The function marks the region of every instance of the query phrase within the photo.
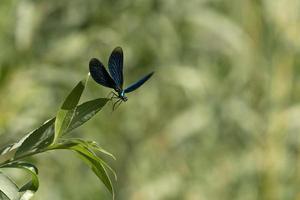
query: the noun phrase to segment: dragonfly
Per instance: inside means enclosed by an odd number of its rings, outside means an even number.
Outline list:
[[[116,47],[112,52],[109,58],[108,65],[109,73],[105,68],[101,61],[96,58],[92,58],[89,63],[89,68],[90,74],[94,81],[103,86],[114,89],[114,91],[117,93],[111,92],[112,95],[111,100],[115,98],[117,101],[113,105],[113,111],[116,105],[119,106],[122,102],[126,102],[128,99],[126,94],[134,91],[144,84],[148,79],[150,79],[154,72],[149,73],[124,89],[123,88],[123,84],[124,80],[123,75],[123,51],[121,47]]]

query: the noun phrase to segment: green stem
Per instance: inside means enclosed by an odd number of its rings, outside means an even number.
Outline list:
[[[0,168],[8,164],[21,160],[27,157],[32,156],[36,154],[42,153],[46,151],[48,149],[46,149],[39,151],[35,152],[31,152],[23,155],[16,158],[14,158],[10,160],[8,160],[0,164]]]

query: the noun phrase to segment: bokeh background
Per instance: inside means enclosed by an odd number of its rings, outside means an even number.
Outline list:
[[[300,78],[300,1],[296,0],[140,0],[51,0],[0,0],[0,145],[16,140],[54,115],[66,95],[77,82],[87,74],[89,58],[97,57],[106,64],[111,51],[115,46],[122,46],[125,54],[125,86],[148,72],[155,70],[155,76],[137,91],[128,95],[129,100],[113,113],[109,105],[86,125],[72,133],[71,137],[81,137],[95,140],[117,157],[117,161],[107,160],[117,172],[116,199],[125,200],[233,200],[238,199],[247,200],[260,199],[265,200],[300,199]],[[111,199],[110,195],[89,168],[70,152],[46,153],[31,159],[39,167],[41,186],[34,199],[53,200],[86,200]],[[97,85],[91,80],[84,95],[84,100],[106,96],[110,90]]]

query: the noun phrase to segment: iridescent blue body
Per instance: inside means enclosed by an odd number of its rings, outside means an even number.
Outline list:
[[[91,59],[89,63],[89,67],[90,73],[93,79],[100,85],[114,89],[117,94],[113,93],[113,95],[110,99],[117,98],[119,99],[114,103],[113,109],[117,103],[124,101],[122,102],[124,102],[128,100],[128,99],[125,94],[133,91],[137,89],[142,85],[152,76],[154,72],[152,72],[143,77],[137,81],[130,85],[125,89],[123,89],[123,52],[121,47],[116,47],[112,52],[109,58],[108,66],[109,72],[109,74],[107,71],[104,66],[98,59],[94,58]]]
[[[123,89],[122,91],[118,93],[118,97],[124,101],[124,102],[128,100],[129,99],[125,96],[125,92]]]

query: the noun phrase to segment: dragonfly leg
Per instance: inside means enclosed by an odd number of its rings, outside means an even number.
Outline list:
[[[118,108],[118,104],[119,106],[122,102],[122,99],[118,99],[113,105],[113,109],[112,110],[114,111],[116,107],[116,104]]]
[[[107,95],[107,97],[110,101],[111,100],[118,98],[118,95],[116,94],[112,91]]]
[[[114,92],[112,91],[110,91],[107,96],[107,98],[111,100],[111,99],[114,95]]]
[[[123,101],[120,99],[117,103],[115,107],[116,110],[120,105],[121,105]]]

